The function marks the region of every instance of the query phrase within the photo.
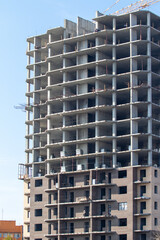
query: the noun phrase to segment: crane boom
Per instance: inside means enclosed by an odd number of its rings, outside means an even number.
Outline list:
[[[138,11],[154,4],[158,2],[160,2],[160,0],[140,0],[124,8],[121,8],[123,9],[117,11],[110,15],[122,15],[128,13],[135,12],[133,11]]]

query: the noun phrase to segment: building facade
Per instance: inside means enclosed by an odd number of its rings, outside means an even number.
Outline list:
[[[16,226],[16,222],[14,221],[12,221],[0,220],[0,240],[2,240],[9,236],[10,236],[12,240],[22,240],[23,238],[23,228],[22,224],[21,226]]]
[[[26,163],[20,165],[19,178],[24,180],[24,240],[40,240],[44,239],[59,240],[150,240],[154,231],[157,231],[160,223],[160,145],[159,141],[160,133],[160,50],[160,17],[148,11],[140,11],[119,16],[103,15],[97,12],[93,23],[78,17],[77,23],[65,20],[64,27],[60,27],[49,30],[45,34],[28,38],[27,92],[26,115]]]

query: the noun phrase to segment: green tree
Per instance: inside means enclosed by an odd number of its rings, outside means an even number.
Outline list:
[[[9,235],[2,240],[12,240],[13,238]]]

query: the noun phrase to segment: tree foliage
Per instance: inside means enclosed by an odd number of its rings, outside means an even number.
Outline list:
[[[13,238],[9,235],[2,240],[12,240]]]

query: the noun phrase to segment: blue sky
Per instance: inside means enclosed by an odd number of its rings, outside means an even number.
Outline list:
[[[2,218],[2,210],[3,212],[3,220],[17,220],[17,224],[23,224],[23,182],[18,180],[17,181],[18,171],[18,163],[25,163],[25,157],[24,151],[25,147],[25,114],[19,110],[14,109],[13,105],[17,105],[20,103],[25,103],[25,96],[26,86],[25,81],[27,74],[26,70],[27,58],[25,54],[27,46],[26,38],[34,35],[38,35],[44,33],[49,29],[59,26],[63,26],[64,19],[66,18],[73,21],[76,21],[77,16],[90,20],[95,17],[96,10],[103,12],[117,0],[111,1],[101,0],[97,1],[89,0],[56,0],[6,0],[4,1],[0,0],[0,56],[1,54],[0,63],[1,74],[0,76],[1,82],[0,105],[1,110],[0,125],[0,132],[1,136],[0,141],[0,221]],[[133,1],[122,0],[107,13],[111,13],[136,1]],[[160,2],[147,9],[159,14]]]

